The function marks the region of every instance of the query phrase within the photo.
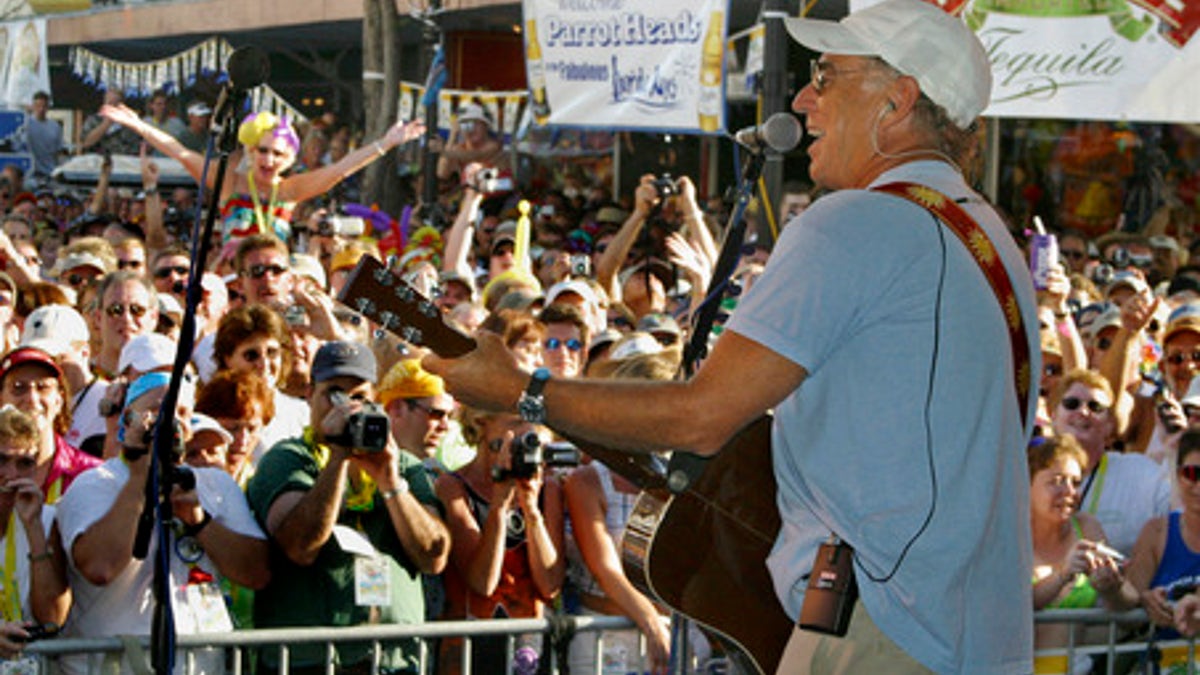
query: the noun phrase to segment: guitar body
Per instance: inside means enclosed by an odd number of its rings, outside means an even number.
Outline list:
[[[774,674],[794,625],[778,601],[765,563],[780,527],[770,449],[770,417],[761,417],[740,432],[713,458],[688,489],[676,495],[664,487],[647,489],[640,495],[626,528],[622,547],[624,570],[633,583],[674,610],[698,622],[733,649],[727,650],[743,672]]]
[[[601,448],[580,439],[571,439],[579,448],[643,489],[626,528],[623,546],[624,568],[634,584],[672,609],[698,622],[723,644],[740,672],[770,675],[776,671],[793,626],[776,597],[765,562],[780,529],[770,445],[771,419],[764,415],[741,431],[713,458],[705,460],[677,452],[665,477],[653,457]],[[429,346],[441,356],[453,358],[474,350],[475,341],[444,322],[438,308],[372,257],[364,255],[342,289],[338,299],[408,342]]]

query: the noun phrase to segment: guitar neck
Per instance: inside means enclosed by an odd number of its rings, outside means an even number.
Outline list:
[[[338,297],[339,301],[377,323],[383,328],[409,343],[426,347],[443,358],[457,358],[474,350],[477,344],[473,338],[445,321],[440,308],[371,256],[363,256],[349,277]],[[605,464],[615,472],[642,489],[664,488],[666,483],[662,470],[651,456],[625,453],[601,447],[567,435],[568,439],[582,451]]]
[[[475,340],[444,320],[441,309],[372,256],[363,256],[348,278],[338,297],[339,301],[377,323],[384,329],[409,343],[426,347],[443,358],[457,358],[475,350]]]

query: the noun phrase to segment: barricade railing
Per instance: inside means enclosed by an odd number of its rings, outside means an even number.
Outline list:
[[[1067,645],[1060,647],[1040,649],[1035,652],[1035,672],[1052,672],[1036,666],[1055,660],[1066,668],[1060,672],[1073,673],[1078,660],[1085,655],[1090,657],[1105,656],[1105,672],[1109,675],[1122,672],[1117,670],[1117,663],[1124,657],[1148,658],[1152,648],[1159,653],[1167,651],[1186,658],[1186,672],[1190,675],[1200,672],[1196,667],[1196,649],[1195,638],[1164,641],[1146,639],[1147,631],[1139,631],[1131,637],[1128,631],[1150,623],[1145,610],[1137,609],[1125,612],[1113,612],[1102,609],[1054,609],[1035,612],[1035,624],[1062,624],[1067,626]],[[1077,634],[1082,626],[1104,625],[1108,627],[1106,640],[1101,643],[1083,643]]]
[[[431,645],[444,638],[463,638],[461,673],[471,673],[471,642],[473,638],[502,636],[507,638],[506,674],[513,673],[516,640],[523,635],[574,635],[574,639],[590,639],[594,641],[594,654],[601,655],[605,631],[637,628],[627,617],[607,616],[553,616],[540,619],[502,619],[428,622],[414,625],[385,624],[333,627],[242,630],[225,633],[178,635],[176,643],[177,649],[176,664],[187,673],[193,672],[194,656],[197,650],[214,648],[226,651],[229,675],[240,675],[251,672],[249,650],[277,649],[280,673],[288,673],[292,648],[309,645],[324,645],[326,672],[331,675],[335,672],[334,650],[339,645],[371,643],[370,674],[375,675],[381,672],[384,644],[409,639],[417,640],[420,672],[431,673]],[[149,639],[145,636],[137,638],[52,639],[29,644],[24,653],[39,659],[42,673],[47,673],[52,662],[61,656],[101,654],[145,659],[149,652]],[[541,649],[541,658],[550,660],[550,673],[559,673],[554,656],[548,649]],[[600,675],[602,665],[597,655],[593,673]],[[644,657],[645,644],[643,639],[638,642]],[[684,673],[681,664],[674,672]]]

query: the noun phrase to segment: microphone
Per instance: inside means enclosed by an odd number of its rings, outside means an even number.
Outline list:
[[[240,90],[252,89],[266,82],[270,75],[270,64],[269,59],[261,49],[253,46],[246,46],[234,50],[229,56],[226,69],[231,86],[235,91]]]
[[[794,149],[799,143],[803,135],[803,130],[799,121],[791,113],[780,112],[772,115],[760,125],[743,128],[732,135],[735,141],[752,152],[757,153],[770,149],[775,152],[784,153]]]

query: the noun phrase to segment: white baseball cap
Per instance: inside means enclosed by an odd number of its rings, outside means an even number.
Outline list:
[[[793,39],[816,52],[857,56],[877,56],[900,72],[916,79],[923,93],[946,110],[953,122],[961,128],[967,128],[989,104],[992,86],[991,68],[984,46],[962,20],[923,0],[885,0],[864,10],[852,13],[838,22],[801,18],[789,18],[784,21]]]
[[[36,347],[55,357],[74,351],[73,342],[88,342],[90,334],[86,321],[78,311],[66,305],[52,304],[37,308],[26,318],[19,345],[21,347]]]
[[[176,342],[167,336],[159,333],[142,334],[132,338],[121,350],[118,363],[118,373],[124,373],[128,367],[140,373],[164,370],[173,367],[177,348]]]
[[[193,440],[197,439],[202,432],[210,432],[216,434],[224,444],[229,444],[233,442],[233,436],[213,418],[207,415],[200,413],[193,413],[191,420],[191,428]]]

